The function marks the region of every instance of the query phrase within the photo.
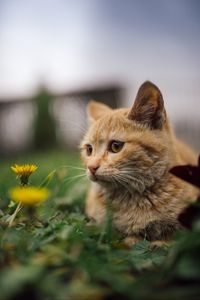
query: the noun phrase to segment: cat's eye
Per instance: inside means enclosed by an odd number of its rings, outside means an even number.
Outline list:
[[[85,145],[87,155],[90,156],[92,153],[92,149],[93,151],[92,145],[88,144]]]
[[[112,141],[109,143],[108,150],[109,151],[115,153],[120,152],[124,145],[124,142],[118,141]]]

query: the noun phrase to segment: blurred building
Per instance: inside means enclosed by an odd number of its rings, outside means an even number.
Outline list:
[[[41,149],[60,146],[73,149],[77,147],[85,131],[87,125],[86,110],[87,104],[91,99],[101,101],[114,108],[122,105],[124,89],[117,85],[110,85],[106,86],[94,87],[90,89],[85,89],[69,92],[57,93],[53,93],[41,86],[37,94],[31,98],[0,99],[0,138],[1,142],[0,151],[1,155],[8,155],[23,152],[32,149]]]
[[[114,108],[126,105],[123,100],[126,90],[118,85],[109,85],[107,86],[101,86],[69,92],[53,93],[41,86],[36,95],[31,98],[0,99],[0,155],[9,155],[26,151],[33,149],[41,149],[55,147],[64,147],[70,149],[77,149],[80,141],[87,128],[87,123],[86,108],[87,104],[91,99],[100,101]],[[200,140],[199,135],[200,121],[197,119],[189,119],[179,118],[174,120],[174,128],[179,138],[188,143],[200,153]]]

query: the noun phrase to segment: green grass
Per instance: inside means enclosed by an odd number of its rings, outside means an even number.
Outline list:
[[[0,233],[0,300],[15,299],[50,299],[61,300],[104,299],[108,300],[119,299],[199,299],[200,291],[200,220],[196,221],[192,231],[187,231],[177,234],[171,247],[152,250],[148,242],[144,240],[130,249],[125,248],[121,236],[115,232],[109,218],[106,223],[101,227],[89,222],[84,214],[84,202],[87,189],[87,179],[72,180],[72,177],[83,172],[67,166],[81,166],[78,155],[54,150],[47,153],[34,153],[18,158],[0,162],[0,190],[1,204]],[[10,166],[15,163],[36,163],[39,168],[31,177],[31,184],[39,186],[46,176],[53,170],[57,170],[56,175],[48,185],[51,192],[51,198],[41,206],[34,209],[24,209],[20,211],[13,227],[8,228],[5,221],[8,215],[13,212],[13,208],[8,208],[9,199],[8,192],[9,188],[18,184],[14,174],[10,170]]]
[[[16,177],[11,170],[11,166],[15,164],[21,164],[32,163],[38,165],[38,171],[31,175],[30,183],[39,186],[41,183],[50,172],[57,169],[57,179],[63,180],[61,179],[72,178],[75,174],[80,174],[74,167],[80,166],[81,164],[78,153],[73,153],[59,150],[55,150],[57,149],[46,152],[35,152],[20,156],[9,159],[0,160],[0,187],[1,185],[0,196],[4,199],[8,197],[8,193],[9,188],[18,184]],[[50,183],[50,187],[53,187],[59,183],[55,179]]]

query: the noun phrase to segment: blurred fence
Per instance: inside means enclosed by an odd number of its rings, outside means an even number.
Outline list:
[[[125,105],[124,101],[125,89],[117,84],[110,86],[104,86],[71,92],[61,93],[52,93],[45,88],[41,86],[36,95],[31,98],[17,99],[0,99],[0,155],[4,156],[25,151],[32,149],[41,149],[55,147],[63,147],[72,149],[76,149],[86,129],[87,125],[86,108],[87,104],[91,99],[103,102],[114,108]],[[185,119],[184,117],[173,121],[175,131],[182,140],[187,142],[200,153],[200,138],[199,134],[200,122],[198,119]]]
[[[42,86],[36,95],[31,98],[17,99],[0,99],[0,155],[8,155],[21,152],[30,149],[41,149],[58,146],[63,146],[74,149],[78,145],[87,125],[86,110],[87,103],[92,99],[103,102],[114,108],[122,105],[122,102],[124,89],[117,85],[105,86],[65,93],[52,93]]]

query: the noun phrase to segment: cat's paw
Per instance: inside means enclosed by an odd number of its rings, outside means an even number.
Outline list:
[[[168,241],[154,241],[150,243],[150,248],[151,250],[155,249],[169,246],[170,242]]]
[[[136,237],[126,237],[123,242],[124,242],[125,246],[127,246],[129,248],[141,241],[142,240]]]

